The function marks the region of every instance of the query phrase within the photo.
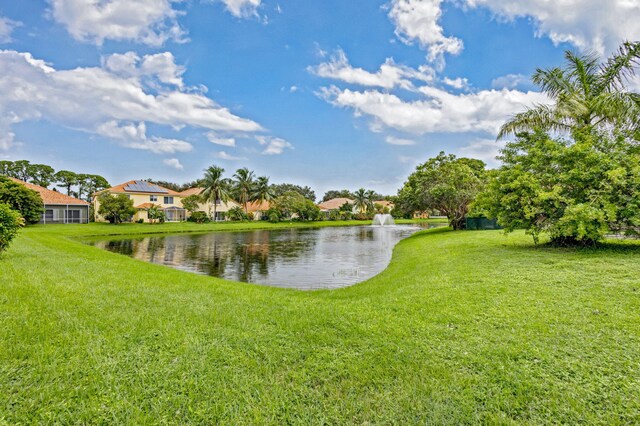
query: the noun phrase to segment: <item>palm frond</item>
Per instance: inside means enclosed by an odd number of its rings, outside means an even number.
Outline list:
[[[564,93],[569,93],[575,91],[575,89],[572,85],[570,80],[566,78],[564,71],[559,68],[553,68],[545,70],[538,68],[532,77],[532,82],[538,86],[541,90],[552,98],[556,99]]]
[[[562,132],[571,130],[571,126],[564,117],[560,116],[557,111],[553,106],[543,105],[536,105],[531,109],[515,115],[501,127],[497,137],[498,141],[511,134],[515,134],[526,131],[532,131],[537,130]]]
[[[599,83],[601,90],[612,91],[621,90],[624,86],[627,80],[635,74],[635,67],[640,66],[640,42],[625,42],[620,46],[619,50],[608,59],[600,68],[600,79]]]

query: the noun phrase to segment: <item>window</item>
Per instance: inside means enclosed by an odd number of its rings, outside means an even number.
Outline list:
[[[157,200],[157,195],[150,195],[149,199],[150,199],[151,202],[156,202]]]
[[[65,221],[68,223],[80,223],[81,219],[81,214],[80,210],[65,210]]]
[[[172,197],[165,196],[164,199],[164,204],[173,204],[174,202],[174,198]]]
[[[52,221],[53,219],[53,211],[52,209],[48,209],[46,210],[45,211],[45,221]]]

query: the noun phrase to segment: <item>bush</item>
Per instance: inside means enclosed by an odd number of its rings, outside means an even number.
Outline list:
[[[196,211],[192,213],[191,214],[187,220],[191,222],[194,222],[200,224],[204,223],[208,223],[210,220],[209,216],[204,212],[200,211]]]
[[[11,241],[17,234],[20,227],[24,226],[24,220],[20,213],[12,209],[6,203],[0,203],[0,253],[7,249],[8,246]]]
[[[248,220],[248,218],[246,214],[242,208],[240,207],[234,207],[228,211],[228,216],[230,220],[235,221],[243,221]]]
[[[133,201],[126,194],[121,194],[114,196],[110,192],[105,192],[97,196],[100,204],[98,213],[110,222],[110,223],[117,224],[130,219],[134,215],[136,211],[133,205]]]
[[[37,223],[41,220],[41,216],[44,211],[44,205],[40,196],[37,192],[30,189],[19,183],[13,181],[3,176],[0,176],[0,203],[4,203],[14,210],[20,213],[27,224],[33,224]]]
[[[137,223],[140,224],[144,223],[144,219],[141,218],[137,220]]]

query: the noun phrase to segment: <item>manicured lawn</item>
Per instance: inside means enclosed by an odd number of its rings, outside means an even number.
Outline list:
[[[388,270],[366,282],[338,291],[299,292],[224,281],[138,261],[79,243],[67,236],[127,233],[204,230],[193,224],[163,225],[106,225],[33,227],[25,230],[0,260],[0,424],[68,423],[155,423],[348,424],[575,423],[640,424],[640,244],[616,243],[599,250],[535,247],[523,233],[506,237],[499,231],[472,232],[424,231],[398,244]],[[225,229],[246,228],[255,224],[221,225]]]

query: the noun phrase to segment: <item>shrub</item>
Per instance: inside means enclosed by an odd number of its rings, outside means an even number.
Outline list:
[[[247,215],[241,207],[234,207],[228,211],[228,216],[230,220],[235,221],[243,221],[248,219]]]
[[[136,210],[133,206],[133,201],[126,194],[121,194],[114,196],[110,192],[105,192],[97,196],[100,204],[98,213],[110,222],[110,223],[117,224],[129,219],[134,215]]]
[[[24,226],[24,220],[20,213],[12,209],[6,203],[0,203],[0,253],[2,253],[8,246],[11,241],[17,234],[20,227]]]
[[[209,222],[210,220],[209,216],[204,212],[200,211],[196,211],[191,214],[187,220],[191,222],[194,222],[200,224]]]
[[[30,189],[19,183],[13,181],[3,176],[0,176],[0,203],[4,203],[14,210],[20,213],[27,224],[34,224],[39,222],[44,211],[44,205],[40,196],[37,192]]]

